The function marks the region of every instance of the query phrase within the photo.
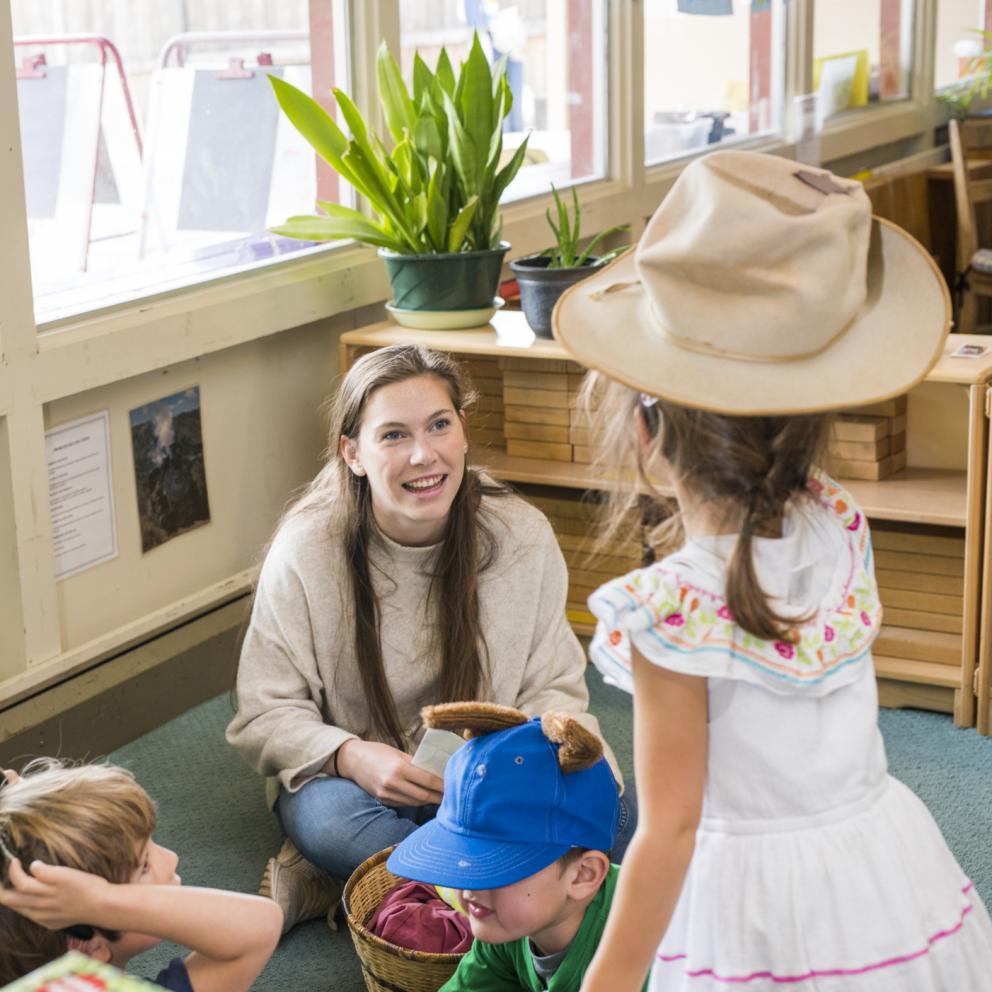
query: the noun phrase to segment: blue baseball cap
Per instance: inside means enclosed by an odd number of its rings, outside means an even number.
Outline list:
[[[619,789],[604,757],[587,769],[564,773],[558,761],[558,746],[544,735],[539,716],[522,724],[472,739],[451,757],[444,772],[444,796],[435,819],[416,830],[398,845],[386,863],[392,873],[420,882],[455,888],[493,889],[512,884],[545,868],[575,846],[609,852],[615,841],[620,815]]]

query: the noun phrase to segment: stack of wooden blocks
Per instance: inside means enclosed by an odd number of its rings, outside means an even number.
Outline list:
[[[476,397],[474,402],[466,409],[466,417],[469,429],[469,436],[473,446],[501,450],[505,450],[503,386],[500,361],[497,357],[455,355],[456,359],[467,373]]]
[[[872,530],[876,578],[883,610],[883,627],[873,646],[873,655],[956,666],[961,664],[963,611],[965,539],[963,533],[925,526],[872,521]]]
[[[828,447],[829,470],[835,477],[865,480],[881,480],[906,466],[905,438],[907,401],[904,395],[884,402],[842,413],[835,419]]]
[[[581,494],[543,486],[521,486],[521,495],[540,509],[549,518],[568,566],[569,578],[566,612],[573,629],[579,634],[591,635],[595,628],[595,618],[588,610],[587,599],[600,585],[642,566],[644,559],[644,549],[638,531],[631,537],[629,528],[624,528],[623,533],[604,550],[595,550],[595,541],[602,527],[600,503]]]
[[[579,364],[564,360],[503,358],[501,362],[503,378],[504,424],[507,454],[516,457],[545,459],[564,462],[591,461],[590,433],[581,424],[582,416],[577,407],[577,398],[584,376],[584,370]]]

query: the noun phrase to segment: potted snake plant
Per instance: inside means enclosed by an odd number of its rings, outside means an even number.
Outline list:
[[[537,336],[551,338],[551,314],[558,299],[566,289],[590,275],[595,268],[604,264],[626,250],[628,246],[617,247],[601,255],[594,255],[593,250],[607,237],[627,229],[626,225],[615,226],[598,233],[583,250],[579,251],[580,231],[580,207],[576,189],[572,188],[573,214],[569,214],[568,208],[552,184],[557,218],[556,223],[549,208],[546,212],[547,221],[555,237],[556,245],[536,254],[511,261],[510,266],[517,280],[522,306],[527,322]]]
[[[412,93],[384,41],[377,52],[377,89],[389,134],[383,138],[368,124],[347,94],[336,88],[332,91],[350,137],[313,98],[275,75],[268,76],[282,111],[321,157],[369,203],[374,217],[336,203],[317,201],[322,214],[291,217],[272,231],[281,235],[313,241],[351,239],[377,247],[386,264],[393,292],[393,316],[422,311],[478,311],[493,307],[503,259],[509,245],[501,239],[499,200],[525,159],[527,140],[504,162],[502,128],[513,101],[502,59],[491,68],[476,34],[468,56],[456,75],[443,48],[433,73],[418,54],[414,60]]]

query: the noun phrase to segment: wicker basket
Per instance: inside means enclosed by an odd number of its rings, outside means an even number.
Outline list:
[[[343,900],[348,924],[369,992],[436,992],[454,973],[463,954],[420,952],[395,945],[371,933],[366,926],[389,891],[401,880],[387,869],[386,862],[393,849],[389,848],[370,857],[355,869],[345,886]]]

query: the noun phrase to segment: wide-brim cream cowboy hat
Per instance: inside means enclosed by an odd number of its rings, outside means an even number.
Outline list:
[[[941,274],[925,249],[901,228],[871,215],[870,202],[860,183],[782,158],[758,153],[724,151],[707,154],[688,165],[656,211],[636,248],[563,293],[553,313],[553,334],[578,361],[640,391],[688,406],[734,415],[792,414],[856,407],[901,394],[919,382],[939,357],[950,326],[950,296]]]

